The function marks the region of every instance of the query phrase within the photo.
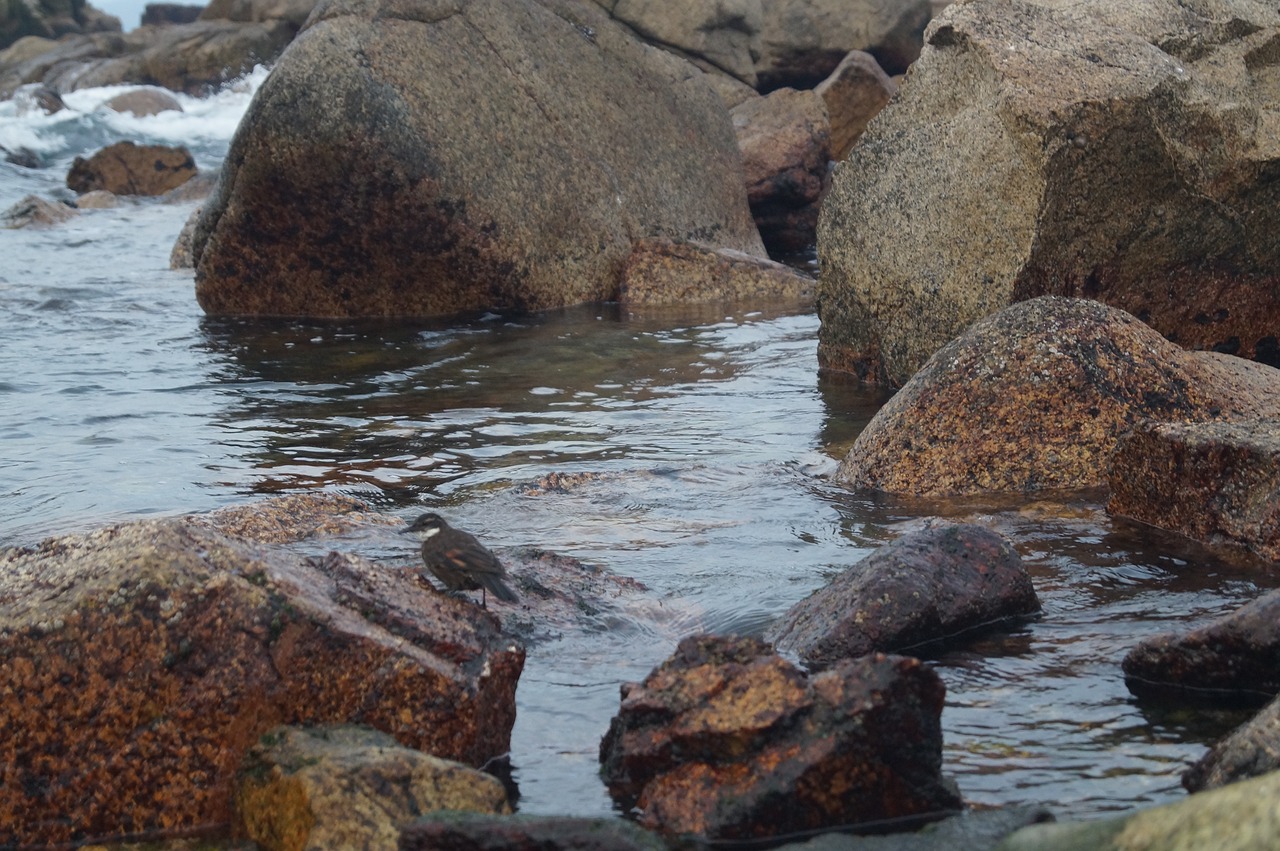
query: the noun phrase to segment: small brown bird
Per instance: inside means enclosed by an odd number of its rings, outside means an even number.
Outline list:
[[[450,590],[482,590],[482,606],[486,604],[486,592],[493,592],[497,598],[506,602],[518,602],[518,597],[505,583],[506,572],[500,560],[469,533],[450,527],[444,519],[433,513],[425,513],[418,517],[404,532],[422,535],[421,555],[426,568]]]

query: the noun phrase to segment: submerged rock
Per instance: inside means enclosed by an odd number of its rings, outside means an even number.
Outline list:
[[[197,172],[194,160],[187,148],[156,145],[140,146],[130,141],[121,141],[100,150],[87,159],[76,157],[67,176],[66,185],[78,194],[101,189],[117,195],[157,196],[176,188],[195,176]]]
[[[489,613],[424,588],[413,572],[334,552],[321,559],[223,534],[217,518],[140,521],[45,541],[39,547],[0,550],[0,693],[11,696],[0,703],[11,777],[0,789],[0,843],[62,843],[80,837],[180,831],[230,823],[235,774],[244,753],[265,731],[279,724],[361,723],[386,731],[406,746],[477,766],[507,752],[515,715],[514,694],[524,657]],[[280,515],[324,516],[326,499],[301,500],[279,508]],[[328,504],[329,516],[351,514],[349,503]]]
[[[337,726],[321,728],[280,727],[267,732],[249,751],[242,766],[236,800],[238,832],[256,842],[265,851],[327,851],[340,848],[396,850],[402,828],[424,813],[445,810],[502,814],[511,812],[503,784],[496,778],[471,767],[403,747],[390,735],[368,728]]]
[[[966,633],[1022,619],[1039,611],[1040,605],[1020,558],[1008,540],[983,526],[947,524],[912,532],[879,549],[785,613],[766,635],[783,653],[795,653],[812,669],[826,668],[840,660],[878,651],[899,653],[954,640]]]
[[[1110,515],[1130,518],[1178,532],[1207,543],[1246,550],[1272,562],[1280,562],[1280,424],[1273,419],[1229,423],[1142,423],[1120,440],[1112,459],[1109,474],[1111,496],[1106,509]],[[1280,390],[1280,371],[1272,370]]]
[[[328,316],[435,315],[482,309],[544,309],[617,297],[619,271],[635,240],[653,237],[684,239],[764,255],[743,191],[741,161],[726,111],[716,95],[686,61],[639,43],[595,6],[568,1],[487,0],[418,6],[336,0],[319,9],[261,87],[232,142],[220,186],[207,204],[194,240],[198,299],[207,313]]]
[[[807,676],[755,639],[699,636],[683,639],[674,655],[641,682],[622,686],[622,704],[599,748],[603,776],[612,796],[624,807],[637,806],[640,824],[670,835],[690,834],[709,840],[762,838],[874,820],[925,816],[936,818],[963,805],[954,789],[941,778],[941,713],[945,690],[937,674],[914,659],[876,654],[845,662],[813,677]]]
[[[1128,314],[1094,301],[1046,296],[1016,304],[978,322],[932,356],[922,369],[876,413],[841,463],[836,478],[849,485],[905,494],[934,495],[1088,487],[1105,484],[1110,457],[1121,437],[1141,421],[1202,421],[1280,416],[1280,371],[1226,356],[1185,352]]]
[[[167,111],[183,112],[183,108],[180,102],[166,90],[156,87],[142,87],[118,94],[104,102],[103,106],[120,113],[128,113],[138,117],[151,116]]]
[[[931,355],[968,325],[1016,300],[1047,294],[1093,297],[1126,310],[1182,346],[1280,360],[1280,136],[1275,129],[1275,105],[1280,99],[1276,39],[1280,38],[1280,11],[1274,3],[1232,0],[1212,4],[1080,2],[1076,0],[979,0],[951,5],[929,26],[925,48],[899,93],[836,172],[819,227],[821,329],[819,355],[822,366],[901,386]]]
[[[1124,658],[1122,666],[1129,688],[1136,693],[1199,692],[1217,692],[1222,696],[1257,701],[1280,694],[1280,590],[1265,595],[1229,615],[1186,633],[1168,633],[1145,639]]]
[[[32,226],[48,226],[60,223],[77,215],[77,210],[61,202],[52,202],[35,195],[28,195],[0,214],[0,226],[9,229],[14,229]]]
[[[1280,697],[1269,702],[1256,716],[1213,745],[1208,752],[1182,774],[1182,784],[1188,791],[1195,792],[1215,788],[1249,778],[1259,776],[1280,770]]]
[[[615,818],[596,819],[549,816],[521,816],[496,817],[467,813],[449,813],[427,816],[402,831],[399,851],[438,851],[442,849],[534,849],[538,851],[663,851],[668,847],[662,840],[626,821]]]

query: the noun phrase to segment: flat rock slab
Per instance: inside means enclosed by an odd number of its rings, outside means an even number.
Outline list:
[[[659,239],[644,239],[636,242],[624,264],[620,282],[619,302],[628,307],[661,305],[668,306],[724,302],[766,303],[780,301],[811,302],[816,283],[813,279],[786,265],[729,249],[716,249],[691,243]]]
[[[422,586],[415,572],[337,552],[312,557],[222,533],[215,526],[249,521],[176,518],[129,523],[45,541],[37,547],[0,550],[0,729],[5,730],[6,781],[0,788],[0,844],[54,843],[127,834],[176,832],[230,823],[235,773],[245,752],[267,730],[279,724],[359,723],[382,729],[404,745],[476,766],[507,751],[515,714],[514,695],[525,653],[502,633],[495,616]],[[288,541],[306,533],[284,521],[293,511],[321,527],[327,514],[357,513],[350,501],[320,497],[277,501],[276,535]]]
[[[1111,493],[1107,508],[1109,514],[1135,519],[1212,544],[1246,550],[1272,562],[1280,562],[1280,423],[1273,419],[1240,422],[1183,424],[1143,423],[1119,441],[1113,456],[1108,477]]]
[[[1197,692],[1214,692],[1256,701],[1280,694],[1280,590],[1265,595],[1225,617],[1183,634],[1165,634],[1146,639],[1125,656],[1123,668],[1129,688],[1136,693]]]
[[[791,608],[766,635],[784,653],[796,653],[811,669],[828,667],[838,661],[876,651],[901,653],[957,639],[965,633],[1017,621],[1038,612],[1041,608],[1030,579],[1010,541],[982,526],[946,524],[910,533],[882,547],[840,575],[834,581]]]
[[[623,685],[621,706],[601,744],[602,775],[617,803],[639,809],[639,823],[668,835],[690,834],[707,839],[751,839],[885,819],[940,815],[961,808],[959,795],[941,776],[941,712],[946,691],[938,675],[915,659],[877,654],[841,663],[811,678],[756,639],[696,636],[682,640],[675,654],[640,683]]]

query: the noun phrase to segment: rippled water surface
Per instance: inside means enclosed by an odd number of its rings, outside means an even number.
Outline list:
[[[624,315],[606,306],[531,317],[479,317],[467,321],[352,324],[208,320],[195,305],[190,274],[167,271],[168,252],[192,206],[130,203],[46,230],[0,231],[0,544],[28,544],[48,535],[144,515],[199,511],[264,495],[326,488],[357,495],[403,517],[432,506],[493,545],[537,545],[600,564],[649,586],[651,606],[606,626],[530,647],[511,756],[525,812],[605,813],[611,806],[596,775],[597,744],[617,706],[619,683],[642,678],[685,635],[698,630],[760,634],[773,617],[884,542],[939,515],[988,523],[1013,538],[1032,572],[1045,614],[1012,634],[984,638],[933,661],[950,690],[944,717],[946,768],[972,803],[1049,802],[1063,816],[1083,816],[1176,798],[1181,768],[1242,717],[1240,712],[1140,703],[1124,688],[1119,660],[1140,638],[1223,614],[1278,582],[1259,568],[1231,565],[1171,536],[1110,522],[1093,496],[986,503],[910,503],[843,490],[828,481],[841,454],[883,400],[879,393],[817,377],[815,316],[717,310],[683,315]],[[29,191],[53,193],[79,143],[63,141],[48,154],[58,167],[41,173],[0,165],[0,201],[6,206]],[[604,474],[566,492],[532,497],[518,487],[552,471]],[[226,141],[214,132],[196,147],[203,164],[216,164]],[[415,556],[409,544],[374,556],[411,563]],[[28,127],[0,112],[0,133]],[[88,119],[90,139],[107,132]]]

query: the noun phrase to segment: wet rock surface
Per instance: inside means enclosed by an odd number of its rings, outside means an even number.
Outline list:
[[[1280,370],[1208,353],[1186,353],[1128,314],[1094,301],[1044,297],[1016,304],[978,322],[932,356],[922,369],[878,411],[841,463],[836,479],[850,485],[918,496],[1101,486],[1106,482],[1109,459],[1122,435],[1142,421],[1202,421],[1280,416]]]
[[[1258,702],[1280,693],[1280,591],[1265,595],[1227,616],[1185,633],[1169,633],[1146,639],[1125,656],[1123,668],[1129,688],[1136,693],[1159,696],[1180,692],[1186,695],[1206,693]]]
[[[185,148],[156,145],[139,145],[130,141],[122,141],[102,149],[89,158],[77,157],[67,175],[66,183],[69,188],[78,193],[103,190],[119,195],[157,196],[176,188],[194,177],[197,171],[193,158]]]
[[[717,250],[691,243],[656,239],[637,241],[625,262],[621,277],[619,301],[626,306],[649,305],[674,305],[730,301],[764,302],[782,300],[806,301],[811,299],[816,285],[815,280],[786,265],[728,249]]]
[[[618,819],[597,819],[558,817],[514,816],[497,818],[463,813],[452,813],[426,817],[404,829],[400,840],[399,851],[438,851],[442,849],[473,849],[477,851],[500,851],[504,849],[537,849],[541,851],[661,851],[668,846],[660,839],[628,822]]]
[[[66,204],[59,202],[52,202],[35,195],[28,195],[0,214],[0,226],[11,229],[33,226],[49,226],[61,223],[77,215],[77,211]]]
[[[900,91],[835,175],[824,205],[818,240],[823,279],[819,358],[824,366],[901,386],[937,350],[969,324],[1017,300],[1047,294],[1090,297],[1121,307],[1184,347],[1217,350],[1273,362],[1280,325],[1279,266],[1280,153],[1274,107],[1280,92],[1274,39],[1280,37],[1280,10],[1247,0],[1221,3],[1211,12],[1174,3],[1136,6],[1101,2],[980,0],[948,6],[928,28],[925,48]]]
[[[194,243],[197,298],[207,313],[329,316],[436,315],[483,309],[543,309],[617,297],[619,270],[635,239],[653,236],[687,240],[764,255],[744,197],[740,157],[723,104],[688,62],[642,44],[590,3],[493,0],[383,13],[355,1],[331,3],[315,13],[259,91],[233,140],[219,189],[207,203]],[[334,103],[360,103],[359,110],[334,110]]]
[[[601,745],[602,774],[612,796],[624,807],[638,807],[640,824],[670,835],[691,834],[707,839],[749,839],[867,821],[925,815],[934,819],[962,806],[957,793],[940,777],[941,741],[939,721],[945,690],[938,676],[915,659],[876,654],[843,663],[810,678],[755,639],[696,636],[682,640],[675,654],[640,683],[624,685],[621,707]]]
[[[877,550],[836,578],[833,582],[791,608],[765,635],[784,653],[795,653],[812,669],[827,668],[841,660],[877,651],[900,653],[959,640],[966,633],[1008,624],[1035,614],[1040,607],[1030,579],[1010,541],[983,526],[944,524],[907,534]]]
[[[241,769],[236,799],[237,830],[257,843],[265,851],[291,851],[348,848],[396,850],[401,828],[423,814],[443,810],[502,814],[511,810],[504,787],[498,779],[476,769],[400,746],[392,736],[368,728],[338,726],[318,728],[281,727],[267,732],[249,751]]]
[[[1280,771],[1280,699],[1273,699],[1257,715],[1213,745],[1208,752],[1182,774],[1182,784],[1188,791],[1195,792],[1215,788],[1249,778]]]
[[[211,526],[179,518],[123,524],[0,553],[0,713],[13,774],[0,792],[0,842],[47,843],[148,832],[167,833],[230,824],[234,776],[242,756],[264,731],[278,724],[362,723],[388,732],[404,745],[476,766],[507,751],[514,714],[514,691],[525,658],[491,614],[423,587],[415,573],[336,552],[323,557],[307,557],[222,534]],[[290,498],[296,512],[323,514],[325,498]]]
[[[1246,550],[1272,562],[1280,562],[1280,425],[1274,419],[1227,423],[1167,424],[1151,423],[1139,425],[1119,442],[1110,464],[1109,481],[1111,493],[1107,508],[1109,514],[1135,519],[1209,543]]]

